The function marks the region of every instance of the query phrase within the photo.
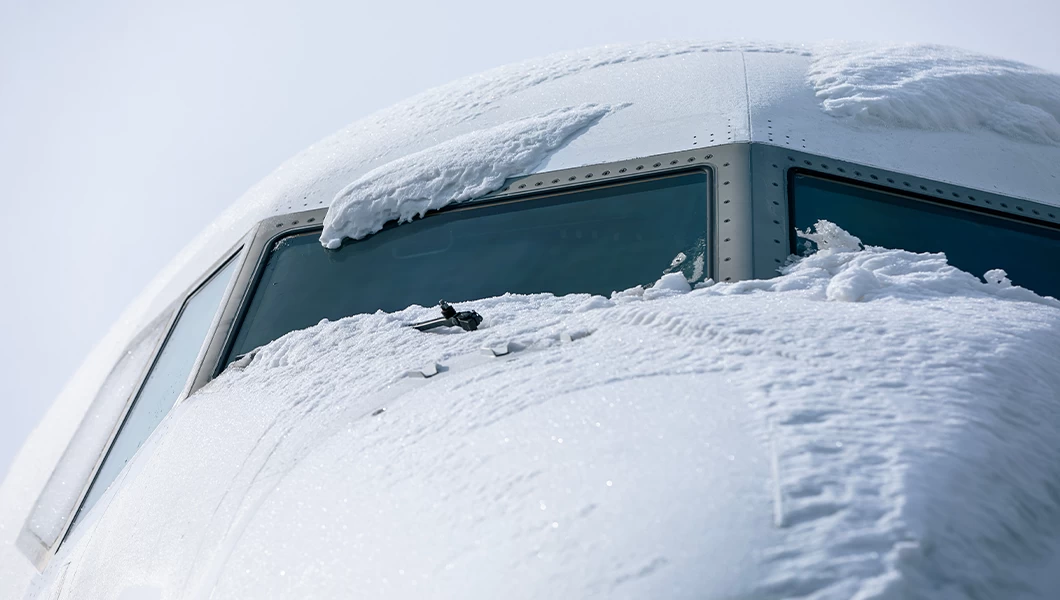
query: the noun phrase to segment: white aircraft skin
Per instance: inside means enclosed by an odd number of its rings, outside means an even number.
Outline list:
[[[93,466],[126,404],[101,405],[96,395],[127,347],[263,219],[331,206],[327,224],[338,237],[369,235],[385,222],[421,211],[408,197],[430,200],[431,209],[481,197],[513,177],[737,143],[777,146],[1030,201],[1043,208],[1060,206],[1060,78],[1025,66],[944,48],[743,44],[650,44],[573,52],[507,67],[437,88],[353,124],[293,158],[242,197],[167,268],[93,352],[28,440],[0,489],[0,597],[27,598],[641,597],[738,598],[1045,598],[1060,585],[1060,407],[1052,406],[1060,386],[1060,303],[987,276],[988,282],[949,267],[941,256],[859,246],[848,233],[822,224],[820,251],[775,279],[689,286],[680,276],[610,296],[503,296],[462,304],[486,317],[479,331],[417,332],[406,324],[438,316],[433,306],[356,316],[292,333],[264,347],[176,405],[99,502],[57,549],[52,544],[85,482],[76,475]],[[40,547],[30,560],[19,545],[32,533]],[[526,155],[496,144],[523,139]]]

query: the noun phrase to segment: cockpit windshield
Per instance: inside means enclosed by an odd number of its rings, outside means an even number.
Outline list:
[[[454,209],[383,231],[334,251],[322,248],[317,231],[282,237],[271,250],[224,364],[293,330],[309,327],[324,319],[333,320],[360,313],[401,310],[412,304],[430,306],[442,299],[457,302],[512,293],[522,294],[548,292],[558,295],[580,292],[602,294],[656,281],[664,272],[680,270],[692,284],[707,278],[709,172],[697,171],[645,180]]]

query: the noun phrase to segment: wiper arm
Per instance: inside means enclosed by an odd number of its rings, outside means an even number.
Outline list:
[[[459,327],[466,331],[475,331],[481,323],[483,319],[481,315],[474,311],[457,311],[448,303],[444,299],[439,302],[443,317],[409,325],[420,331],[426,331],[440,327]]]

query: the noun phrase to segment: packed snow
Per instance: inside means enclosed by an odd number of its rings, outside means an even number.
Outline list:
[[[359,239],[380,230],[389,221],[406,222],[425,215],[427,211],[480,197],[502,187],[508,178],[529,172],[555,150],[608,114],[623,107],[587,104],[555,110],[466,134],[396,160],[369,172],[342,190],[333,201],[324,222],[320,243],[331,249],[339,248],[344,238]]]
[[[807,77],[826,114],[872,125],[930,130],[974,131],[986,128],[1012,139],[1060,146],[1060,75],[1021,63],[973,53],[950,47],[918,44],[890,45],[842,44],[815,49]]]
[[[400,547],[442,593],[466,595],[459,574],[475,559],[513,577],[482,582],[478,595],[522,582],[524,595],[681,595],[701,584],[750,593],[801,590],[824,597],[1035,597],[1048,584],[1029,568],[1056,555],[1044,540],[1056,530],[1055,416],[1042,399],[1055,395],[1056,308],[994,270],[979,279],[946,266],[944,257],[868,248],[826,227],[817,243],[834,246],[792,266],[780,279],[690,288],[673,273],[610,297],[505,297],[471,303],[490,319],[483,331],[466,335],[415,336],[400,324],[434,314],[426,309],[357,317],[294,334],[270,346],[242,372],[233,370],[180,408],[164,426],[175,432],[138,460],[157,468],[130,471],[131,486],[114,494],[114,504],[70,548],[44,581],[79,581],[88,597],[127,585],[164,587],[166,598],[218,587],[218,597],[284,592],[285,566],[331,560],[305,587],[393,585],[388,595],[412,595],[415,579],[371,570],[394,564]],[[29,440],[0,491],[0,594],[23,587],[33,573],[12,545],[24,518],[44,537],[55,534],[87,462],[58,460],[70,439],[73,454],[102,440],[74,433],[81,416],[102,416],[90,403],[129,342],[264,217],[333,205],[322,242],[329,245],[497,188],[507,176],[731,142],[772,142],[771,132],[801,140],[804,151],[1048,203],[1059,197],[1058,76],[1025,65],[931,45],[708,43],[614,46],[564,53],[496,69],[442,86],[364,118],[291,159],[240,199],[164,269],[89,359]],[[585,459],[574,455],[539,473],[492,444],[507,415],[525,432],[557,428],[556,413],[583,423],[604,413],[618,421],[594,463],[648,482],[612,506],[581,485]],[[401,497],[400,473],[452,467],[429,453],[445,455],[481,479],[420,480],[450,495],[464,516],[408,501],[425,519],[362,521],[373,498]],[[519,498],[543,489],[565,490],[607,510],[572,516],[584,536],[542,537]],[[594,570],[536,580],[532,557],[574,557],[586,536],[602,538],[610,523],[617,553],[596,552]],[[250,540],[306,533],[301,526],[358,530],[361,541],[328,538],[323,552],[292,545],[258,557]],[[482,538],[497,542],[481,555],[461,523],[486,503],[512,517]],[[696,542],[720,531],[735,546],[757,550],[765,539],[777,553],[731,563]],[[303,524],[290,507],[354,488],[367,490],[327,518],[309,511]],[[647,430],[677,437],[672,448],[651,448],[633,462],[622,444]],[[462,363],[418,384],[397,375],[444,361]],[[271,477],[298,479],[316,491],[312,498],[267,487]],[[460,408],[468,421],[433,426],[440,397]],[[648,538],[647,525],[615,534],[634,512],[651,516],[664,537]],[[472,346],[514,347],[507,362],[489,363]],[[365,455],[393,459],[393,478],[375,478]],[[349,425],[349,432],[294,417],[304,410]],[[703,581],[674,580],[685,560],[698,564]],[[247,465],[289,460],[290,471],[255,471]],[[405,455],[379,422],[422,451]],[[373,420],[359,418],[373,398],[388,409]],[[765,503],[778,530],[755,529]],[[202,487],[205,492],[185,509],[172,501]],[[680,448],[727,461],[702,465]],[[705,480],[671,481],[681,472],[711,474]],[[532,457],[537,438],[525,438],[519,452]],[[346,564],[341,552],[367,557],[358,566]],[[478,427],[480,413],[501,419]],[[81,428],[102,435],[106,424]]]
[[[479,332],[419,333],[406,324],[435,315],[432,307],[356,316],[291,333],[261,349],[248,365],[230,369],[175,410],[128,469],[125,484],[105,498],[36,589],[43,595],[60,571],[79,598],[104,598],[130,586],[163,598],[336,597],[355,591],[377,597],[578,597],[1049,598],[1060,582],[1056,537],[1060,536],[1060,368],[1060,303],[1020,288],[995,271],[984,280],[949,266],[943,256],[864,246],[853,235],[822,221],[810,235],[821,249],[771,280],[691,286],[671,272],[654,284],[602,296],[508,295],[464,304],[487,318]],[[438,375],[408,377],[432,364]]]

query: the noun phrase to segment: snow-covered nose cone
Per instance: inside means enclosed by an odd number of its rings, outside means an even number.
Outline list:
[[[413,441],[430,422],[399,418],[400,407],[386,413],[393,422],[380,428],[411,442],[395,455],[395,443],[374,445],[337,435],[302,461],[260,508],[220,577],[213,598],[242,598],[250,590],[273,589],[308,597],[340,597],[354,588],[366,597],[525,598],[635,597],[640,598],[740,598],[762,579],[759,551],[773,542],[770,462],[751,432],[746,403],[703,374],[633,379],[563,394],[440,446]],[[350,494],[313,494],[323,471],[329,474],[328,488],[351,490]],[[407,406],[430,401],[437,390],[428,385]],[[309,562],[339,571],[323,577],[302,567]],[[306,555],[306,532],[320,537],[316,552]]]

